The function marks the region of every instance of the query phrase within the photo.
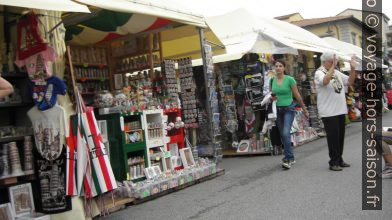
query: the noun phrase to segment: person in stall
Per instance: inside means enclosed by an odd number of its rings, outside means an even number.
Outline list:
[[[355,70],[356,64],[355,57],[352,57],[350,63],[351,70],[349,76],[346,75],[335,69],[338,60],[336,56],[333,52],[324,52],[320,58],[323,65],[315,71],[315,82],[317,93],[317,104],[319,115],[323,121],[327,137],[327,141],[329,152],[330,161],[329,162],[329,168],[333,171],[340,171],[345,167],[350,167],[350,165],[343,160],[343,153],[345,130],[345,116],[348,112],[344,87],[354,85],[355,77]]]
[[[6,80],[0,76],[0,99],[1,99],[13,93],[14,90],[12,85]]]
[[[293,101],[293,96],[301,106],[303,110],[306,117],[310,117],[308,112],[301,96],[298,91],[297,84],[294,78],[290,76],[285,74],[285,62],[282,60],[275,60],[275,66],[276,76],[271,79],[271,87],[272,95],[271,99],[276,101],[277,113],[277,117],[276,121],[284,148],[284,157],[282,161],[282,168],[286,169],[290,169],[295,162],[291,137],[290,131],[293,123],[296,111],[295,109],[296,105]]]

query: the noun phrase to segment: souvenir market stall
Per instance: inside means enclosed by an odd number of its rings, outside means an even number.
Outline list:
[[[202,17],[191,15],[194,20],[165,14],[141,14],[126,7],[116,7],[99,1],[91,4],[102,9],[94,16],[69,25],[65,21],[67,30],[66,39],[70,47],[70,57],[68,77],[69,85],[76,85],[84,104],[96,107],[94,112],[106,146],[116,180],[120,188],[113,193],[119,197],[135,199],[136,202],[169,192],[214,176],[223,174],[222,170],[217,170],[215,161],[198,157],[193,132],[199,127],[198,118],[198,104],[192,66],[192,58],[206,57],[203,32],[200,28],[206,28]],[[181,34],[184,29],[189,30],[189,26],[193,28],[192,33],[200,35],[197,42],[191,41],[190,49],[183,49],[189,46],[181,42],[188,33]],[[181,40],[176,47],[180,47],[185,53],[171,51],[177,37]],[[219,148],[217,143],[212,142],[215,148]],[[107,23],[109,17],[114,19]],[[197,53],[195,45],[199,44]]]
[[[199,28],[205,28],[203,18],[177,11],[172,13],[162,14],[162,7],[149,14],[124,13],[94,8],[92,15],[86,16],[68,13],[66,19],[58,12],[39,10],[22,15],[22,8],[4,7],[4,22],[8,28],[2,33],[1,76],[13,83],[16,93],[1,100],[0,113],[11,117],[1,118],[0,139],[2,143],[0,166],[0,190],[10,196],[1,198],[2,207],[21,217],[38,212],[46,214],[43,218],[62,219],[90,217],[96,215],[96,202],[100,212],[104,213],[110,208],[115,209],[124,204],[177,190],[224,173],[218,170],[214,161],[194,156],[195,149],[186,137],[189,129],[197,127],[197,116],[191,62],[189,57],[173,57],[165,61],[160,31],[173,26],[186,25],[195,25]],[[43,9],[60,10],[68,5],[75,7],[79,4],[63,0],[55,4],[48,4]],[[15,1],[16,6],[30,7],[29,2]],[[64,41],[64,34],[70,45],[67,59]],[[112,15],[116,18],[114,23],[101,22]],[[88,7],[80,5],[77,11],[88,12]],[[82,39],[93,32],[88,45]],[[88,107],[89,103],[96,108],[94,112]],[[106,27],[93,26],[98,22]],[[75,200],[79,196],[88,200]],[[74,114],[72,103],[77,106]],[[81,16],[84,21],[75,22]],[[194,28],[196,33],[203,31]],[[145,10],[154,6],[150,4]]]
[[[296,115],[292,139],[295,146],[314,139],[322,129],[317,113],[315,88],[313,84],[313,75],[315,68],[314,57],[318,56],[314,53],[320,53],[327,50],[339,53],[336,49],[315,35],[294,25],[277,20],[257,17],[244,10],[240,9],[221,16],[207,18],[207,23],[216,36],[220,39],[225,47],[226,53],[221,55],[214,56],[215,69],[220,95],[222,126],[226,131],[225,150],[225,155],[233,155],[271,153],[273,149],[270,142],[271,138],[267,127],[263,130],[264,118],[266,118],[265,108],[259,105],[268,92],[268,80],[273,72],[272,61],[277,58],[284,58],[287,64],[286,72],[294,77],[298,84],[300,93],[309,107],[310,120],[306,119],[300,110]],[[193,65],[199,65],[200,61],[195,60]],[[266,120],[269,126],[274,124]],[[274,138],[276,133],[272,132]]]

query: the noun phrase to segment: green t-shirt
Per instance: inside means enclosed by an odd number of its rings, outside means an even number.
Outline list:
[[[272,81],[272,92],[276,94],[277,98],[277,106],[287,106],[291,105],[293,101],[292,86],[296,84],[296,82],[294,78],[290,76],[286,75],[285,75],[281,85],[278,85],[277,82],[277,78],[275,77],[271,79]]]

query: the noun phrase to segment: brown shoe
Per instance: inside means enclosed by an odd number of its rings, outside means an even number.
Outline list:
[[[340,166],[336,165],[333,165],[329,167],[330,170],[335,171],[342,171],[343,170]]]

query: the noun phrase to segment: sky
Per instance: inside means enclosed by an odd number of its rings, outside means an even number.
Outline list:
[[[335,16],[339,13],[348,8],[361,9],[363,0],[175,0],[176,2],[191,10],[207,17],[210,16],[220,15],[239,8],[244,8],[253,13],[265,17],[275,17],[298,12],[305,18],[311,18]],[[392,20],[392,0],[382,0],[383,8],[383,12]]]

